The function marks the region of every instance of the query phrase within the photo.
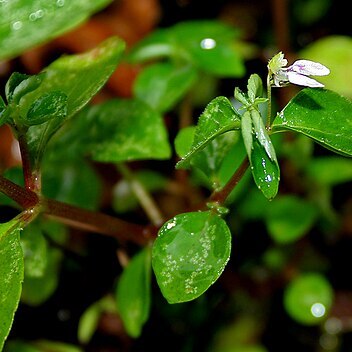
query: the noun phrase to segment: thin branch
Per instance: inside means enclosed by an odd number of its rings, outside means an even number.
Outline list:
[[[39,204],[39,199],[38,195],[30,190],[24,188],[1,176],[0,177],[0,191],[15,201],[20,206],[25,209],[31,208]]]
[[[140,245],[144,245],[148,243],[151,238],[155,237],[156,231],[154,227],[143,226],[127,222],[117,218],[101,213],[88,210],[54,200],[48,199],[42,199],[43,207],[43,213],[49,216],[57,219],[61,222],[70,226],[91,232],[95,232],[104,235],[110,236],[122,241],[131,241]]]
[[[247,156],[242,162],[238,168],[230,179],[224,187],[218,191],[214,191],[212,195],[210,196],[209,201],[218,203],[219,205],[223,205],[230,194],[240,181],[244,175],[249,166],[249,161]]]

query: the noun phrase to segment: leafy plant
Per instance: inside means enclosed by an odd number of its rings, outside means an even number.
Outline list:
[[[138,337],[149,316],[151,301],[151,267],[162,294],[170,304],[195,300],[209,289],[221,275],[230,259],[234,231],[227,221],[229,214],[236,213],[245,218],[263,221],[272,240],[280,245],[293,243],[304,236],[321,218],[330,220],[335,216],[329,207],[329,186],[351,179],[351,161],[330,156],[309,160],[311,140],[339,154],[351,156],[351,101],[332,91],[321,88],[321,84],[307,76],[328,74],[326,66],[302,59],[288,67],[282,52],[268,62],[268,74],[265,88],[258,74],[249,76],[246,93],[236,86],[232,100],[222,96],[213,98],[201,114],[196,125],[181,129],[175,139],[175,148],[179,156],[176,169],[190,169],[196,183],[208,189],[198,203],[191,203],[166,220],[150,192],[162,190],[171,181],[155,170],[134,172],[126,163],[133,161],[171,159],[172,151],[163,114],[181,104],[201,82],[202,74],[212,77],[242,77],[245,72],[238,31],[217,21],[195,21],[157,31],[137,45],[124,57],[132,63],[148,63],[135,82],[133,99],[115,99],[89,106],[89,102],[104,85],[122,58],[124,44],[119,38],[111,38],[87,53],[59,58],[37,75],[13,73],[5,86],[6,101],[0,99],[0,123],[9,125],[19,142],[23,166],[23,186],[17,169],[0,176],[0,191],[9,198],[3,202],[21,207],[19,215],[0,225],[0,350],[8,336],[20,298],[27,304],[38,305],[44,302],[56,289],[62,254],[57,247],[65,246],[66,229],[54,221],[112,237],[123,243],[131,242],[142,247],[129,261],[117,283],[115,296],[118,311],[128,333],[133,337]],[[60,20],[52,21],[52,15],[58,13],[42,2],[32,2],[46,14],[37,11],[23,17],[11,17],[12,33],[6,32],[4,22],[0,27],[0,48],[7,48],[10,40],[17,44],[2,52],[3,57],[10,57],[43,40],[48,40],[74,25],[107,2],[96,2],[94,6],[86,7],[79,1],[71,3],[81,9],[80,15],[62,28]],[[332,289],[321,273],[298,275],[287,288],[283,302],[288,314],[302,324],[319,324],[327,315],[332,303]],[[140,204],[152,224],[142,225],[97,212],[100,183],[87,159],[91,161],[114,164],[124,179],[114,189],[114,206],[117,212],[131,211]],[[280,156],[296,155],[291,158],[306,177],[315,177],[316,186],[325,191],[326,198],[316,195],[309,200],[293,195],[278,194],[280,185]],[[93,304],[82,317],[79,328],[79,340],[86,344],[94,333],[100,318],[105,312],[116,313],[109,296]],[[280,88],[291,83],[308,86],[291,99],[281,111],[272,114],[272,87]],[[30,345],[19,342],[10,342],[7,350],[74,350],[72,346],[51,345],[47,340]],[[271,251],[264,259],[272,270],[280,270],[287,260],[285,253]],[[282,132],[297,133],[296,145],[288,146],[278,138]],[[65,189],[62,180],[69,172],[73,184]],[[322,171],[331,167],[340,168],[337,176]],[[73,9],[65,5],[60,10],[65,18]],[[8,2],[1,10],[18,12]],[[256,188],[251,187],[246,170],[251,172]],[[36,21],[41,21],[45,29],[37,33]],[[18,6],[27,14],[26,4],[18,2]],[[253,345],[245,348],[259,351],[262,347]],[[120,201],[125,192],[128,205]],[[240,195],[241,189],[247,192],[245,200]],[[19,36],[25,29],[28,37]]]

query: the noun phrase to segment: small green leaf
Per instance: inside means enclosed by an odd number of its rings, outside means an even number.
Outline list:
[[[164,224],[160,230],[153,247],[152,258],[153,269],[159,286],[165,298],[171,303],[178,303],[192,300],[200,296],[216,281],[223,271],[229,259],[231,248],[231,234],[224,220],[214,213],[208,211],[206,212],[199,212],[179,214]]]
[[[234,94],[235,99],[239,102],[241,103],[245,106],[249,106],[250,104],[248,96],[239,88],[237,87],[235,87]]]
[[[312,204],[297,197],[291,196],[282,196],[267,205],[265,220],[270,236],[278,243],[284,244],[294,242],[306,234],[312,226],[317,217],[317,208]]]
[[[30,75],[22,74],[15,71],[10,77],[5,86],[5,93],[8,103],[13,103],[18,104],[20,100],[24,95],[29,93],[29,92],[33,91],[39,87],[44,77],[45,73],[41,73],[37,75]]]
[[[286,288],[284,295],[284,306],[287,312],[293,319],[302,324],[307,325],[315,325],[321,323],[327,316],[333,302],[333,290],[330,284],[323,275],[316,273],[305,273],[307,274],[302,274],[294,279]]]
[[[151,296],[151,247],[146,247],[132,259],[124,270],[119,280],[116,292],[116,296],[117,306],[125,327],[129,335],[136,338],[141,334],[142,328],[149,316]]]
[[[30,126],[41,124],[55,118],[59,120],[63,120],[67,114],[67,97],[64,93],[57,91],[49,92],[45,94],[36,100],[30,107],[25,118],[22,118],[21,121],[27,125]]]
[[[83,350],[82,349],[78,347],[73,345],[55,341],[41,340],[37,340],[39,341],[35,341],[32,343],[34,347],[38,348],[39,351],[62,352],[83,352]]]
[[[186,94],[195,82],[197,77],[196,70],[191,66],[180,66],[166,62],[154,64],[144,69],[138,76],[134,85],[134,93],[136,97],[145,102],[158,111],[162,113],[172,109],[177,102]]]
[[[189,151],[190,150],[193,143],[194,137],[196,130],[196,126],[189,126],[180,130],[177,135],[174,141],[176,153],[181,157],[184,157]]]
[[[250,163],[253,177],[258,189],[260,189],[266,198],[271,199],[275,197],[277,193],[280,177],[280,172],[274,148],[262,122],[259,112],[255,109],[251,109],[243,114],[241,128],[244,143]]]
[[[29,48],[54,38],[76,27],[91,15],[111,2],[110,0],[98,0],[94,1],[78,0],[72,0],[68,1],[60,0],[55,1],[39,0],[19,0],[15,1],[6,1],[0,3],[0,18],[2,19],[0,23],[0,60],[14,57]]]
[[[292,130],[306,135],[321,144],[325,147],[343,155],[352,156],[352,145],[351,141],[352,129],[352,119],[351,117],[352,105],[351,101],[329,90],[306,88],[296,95],[277,116],[274,121],[272,127],[273,131],[279,132],[287,130]]]
[[[67,96],[67,114],[64,119],[62,115],[62,110],[59,110],[59,115],[47,122],[37,126],[32,126],[28,131],[27,136],[29,147],[30,156],[35,160],[34,165],[40,161],[45,147],[47,143],[55,132],[62,126],[64,122],[78,111],[101,89],[115,69],[124,49],[124,43],[117,38],[110,38],[91,51],[77,55],[65,56],[55,61],[45,69],[46,74],[39,88],[23,97],[20,105],[21,115],[26,116],[31,107],[41,97],[48,92],[59,91]],[[60,103],[61,108],[64,105]]]
[[[255,99],[258,97],[262,97],[263,93],[263,86],[261,78],[256,74],[252,74],[248,80],[247,88],[248,90],[248,96],[251,102],[254,103]]]
[[[1,351],[11,328],[15,312],[17,309],[21,293],[21,289],[24,273],[23,255],[19,239],[21,222],[15,218],[9,222],[0,224],[0,318],[0,351]]]
[[[78,334],[78,339],[81,344],[87,344],[91,339],[98,326],[99,321],[102,314],[102,308],[99,301],[98,301],[87,308],[81,316],[79,322],[77,336]]]
[[[189,167],[191,158],[208,144],[216,137],[228,131],[240,129],[240,116],[234,108],[229,100],[225,97],[220,96],[211,101],[205,109],[199,119],[196,130],[192,146],[189,152],[177,163],[176,168],[185,168]]]
[[[168,141],[167,132],[160,114],[151,108],[145,103],[138,100],[114,100],[114,99],[102,104],[93,106],[86,112],[87,125],[89,128],[86,132],[87,134],[86,149],[91,155],[94,160],[102,162],[116,162],[147,159],[166,159],[170,157],[171,149]]]

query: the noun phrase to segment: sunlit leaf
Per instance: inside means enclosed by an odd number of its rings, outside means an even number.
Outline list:
[[[189,167],[190,160],[195,154],[201,150],[216,137],[228,131],[240,129],[240,116],[234,108],[229,100],[225,97],[220,96],[211,101],[205,109],[199,119],[195,133],[193,143],[188,153],[180,160],[176,166],[178,168],[185,168]]]
[[[107,5],[112,0],[98,0],[94,1],[78,0],[72,0],[68,1],[62,0],[19,0],[15,1],[0,1],[0,59],[10,58],[19,54],[29,48],[54,38],[72,29],[80,24],[95,12]]]
[[[207,212],[199,212],[179,214],[172,219],[165,223],[161,229],[153,247],[152,260],[154,272],[156,276],[158,284],[165,298],[171,303],[177,303],[189,301],[198,297],[202,294],[218,279],[225,267],[229,259],[231,248],[231,234],[224,220],[217,215],[207,210]]]
[[[312,138],[325,147],[334,151],[348,156],[352,156],[352,145],[351,141],[352,129],[352,118],[351,114],[352,108],[352,102],[336,93],[328,90],[307,88],[296,95],[276,117],[272,126],[273,131],[280,131],[291,130],[302,133]]]

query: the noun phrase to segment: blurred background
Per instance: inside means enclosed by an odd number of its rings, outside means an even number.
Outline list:
[[[271,352],[352,351],[352,281],[350,277],[352,242],[352,165],[350,161],[339,169],[339,162],[335,170],[329,166],[309,171],[314,180],[314,173],[328,173],[328,181],[312,183],[318,199],[325,198],[324,204],[328,209],[323,217],[307,229],[305,236],[293,243],[280,245],[271,238],[265,223],[258,214],[262,203],[251,193],[239,195],[233,203],[229,219],[234,235],[232,257],[220,280],[196,301],[184,304],[168,305],[154,282],[151,315],[139,338],[133,340],[126,333],[117,313],[106,312],[100,317],[99,324],[83,351],[162,351]],[[158,28],[167,28],[184,21],[209,19],[222,21],[239,29],[246,75],[239,77],[218,77],[205,81],[209,86],[204,96],[193,110],[191,119],[195,124],[199,114],[213,97],[220,95],[231,97],[235,86],[245,88],[250,73],[258,73],[265,80],[267,61],[279,51],[283,51],[291,64],[297,57],[321,62],[330,68],[331,75],[321,80],[326,87],[352,99],[352,48],[350,12],[344,0],[250,0],[246,1],[226,0],[211,1],[193,0],[115,0],[110,5],[74,30],[48,43],[27,51],[18,57],[0,63],[0,80],[3,86],[13,71],[31,74],[37,73],[54,60],[64,54],[80,53],[96,46],[109,36],[116,35],[125,40],[129,50]],[[122,270],[120,249],[115,241],[93,234],[86,236],[74,229],[71,234],[54,293],[42,305],[21,304],[9,339],[33,340],[42,339],[61,341],[74,345],[78,344],[77,331],[81,316],[90,305],[111,292]],[[302,323],[292,318],[283,303],[283,296],[288,283],[301,271],[318,273],[329,282],[334,292],[333,303],[328,316],[319,324]],[[299,162],[304,158],[329,157],[333,154],[298,137],[281,153],[282,182],[279,192],[307,197],[307,189]],[[133,85],[144,66],[123,61],[104,88],[94,99],[94,103],[117,97],[128,98],[133,96]],[[4,171],[21,163],[17,145],[8,127],[0,127],[0,169]],[[102,181],[101,209],[108,212],[120,211],[110,205],[112,188],[121,180],[115,168],[102,164],[93,166]],[[179,196],[157,190],[154,197],[169,216],[183,206]],[[294,86],[274,91],[276,109],[282,108],[299,89]],[[133,168],[159,168],[165,177],[173,177],[174,160],[163,163],[136,163]],[[170,110],[164,116],[172,140],[177,134],[177,124],[171,122],[176,111]],[[140,213],[128,210],[124,217],[140,220]],[[10,216],[12,209],[2,206],[2,219]],[[333,176],[340,172],[344,175],[338,180]],[[297,295],[302,297],[306,294],[303,289]],[[200,185],[200,193],[207,193]],[[137,250],[132,246],[129,253]]]

